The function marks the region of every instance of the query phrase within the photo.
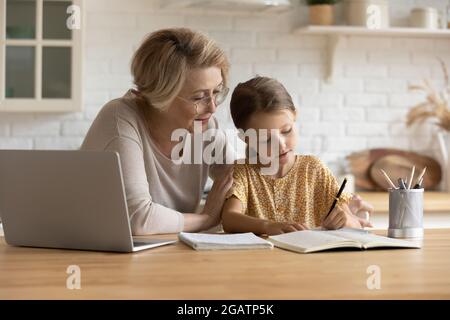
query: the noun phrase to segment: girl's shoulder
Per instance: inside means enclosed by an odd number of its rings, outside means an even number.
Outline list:
[[[312,155],[300,155],[298,154],[296,155],[298,163],[300,163],[308,165],[320,166],[324,164],[322,160],[316,156]]]
[[[239,159],[234,162],[234,173],[240,175],[247,175],[245,176],[257,174],[260,172],[260,165],[256,164],[249,163],[244,159]]]
[[[313,155],[297,155],[297,164],[298,168],[301,168],[308,171],[308,172],[315,171],[327,171],[328,169],[327,165],[318,157]]]

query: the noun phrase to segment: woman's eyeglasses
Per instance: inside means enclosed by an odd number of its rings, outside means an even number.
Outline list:
[[[192,103],[193,103],[196,110],[196,114],[200,114],[206,111],[210,105],[212,101],[214,101],[214,105],[217,106],[224,102],[229,92],[229,88],[225,87],[223,87],[216,93],[211,96],[206,96],[194,102],[194,101],[178,96],[176,97],[187,102]]]

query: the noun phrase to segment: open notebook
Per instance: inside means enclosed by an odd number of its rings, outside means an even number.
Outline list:
[[[275,236],[271,236],[267,239],[277,247],[284,249],[303,253],[307,253],[327,250],[341,248],[356,248],[365,249],[385,247],[386,248],[420,248],[419,244],[407,240],[395,239],[385,237],[371,234],[364,232],[352,231],[343,229],[343,230],[326,231],[310,230],[287,233]]]
[[[252,233],[230,234],[213,234],[191,233],[181,232],[178,237],[180,241],[182,241],[196,250],[205,250],[228,249],[269,249],[273,248],[273,244],[270,242],[258,237]]]

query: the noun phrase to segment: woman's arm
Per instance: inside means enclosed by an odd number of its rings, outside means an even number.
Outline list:
[[[185,218],[183,231],[190,232],[200,231],[212,228],[220,223],[221,218],[221,214],[225,200],[225,197],[233,182],[233,171],[231,166],[225,171],[224,171],[218,176],[216,178],[206,200],[204,208],[200,214],[185,213],[183,218]]]
[[[209,229],[218,224],[216,224],[211,220],[209,215],[201,213],[202,214],[194,213],[183,213],[184,220],[183,231],[186,232],[198,232],[200,231]]]
[[[181,213],[153,202],[149,194],[141,201],[142,205],[137,206],[138,210],[133,210],[134,207],[128,206],[132,213],[130,217],[131,226],[133,235],[141,235],[159,233],[170,233],[182,231],[187,232],[198,232],[209,229],[219,224],[221,219],[221,213],[225,199],[226,194],[233,182],[232,175],[232,170],[229,170],[215,180],[206,200],[205,205],[201,213]]]
[[[349,207],[352,213],[357,216],[361,218],[365,218],[367,221],[373,213],[374,211],[374,207],[369,203],[362,199],[359,195],[355,194],[354,194],[351,199],[349,203]],[[367,216],[368,213],[368,218]]]
[[[235,150],[227,138],[225,131],[219,129],[219,125],[216,117],[212,114],[212,122],[209,123],[213,126],[208,129],[215,129],[214,134],[214,139],[212,143],[214,144],[214,149],[217,155],[221,155],[218,160],[220,162],[211,164],[209,172],[209,176],[212,180],[216,180],[217,177],[220,177],[227,173],[232,169],[234,164],[237,159],[237,155]]]
[[[192,232],[196,232],[208,229],[220,223],[220,215],[225,198],[226,193],[230,187],[232,182],[231,173],[217,179],[216,180],[208,196],[204,209],[201,213],[181,212],[175,210],[154,202],[150,193],[143,157],[142,149],[137,141],[128,137],[116,137],[106,146],[105,150],[110,150],[117,151],[120,155],[128,208],[132,233],[134,235],[158,234],[163,233],[176,233],[181,231]]]

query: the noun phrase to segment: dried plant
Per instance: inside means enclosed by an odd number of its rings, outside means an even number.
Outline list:
[[[450,132],[450,107],[449,98],[450,94],[449,75],[447,67],[445,63],[442,59],[438,58],[444,74],[444,82],[445,86],[443,90],[439,92],[433,88],[427,79],[423,79],[423,85],[410,85],[409,90],[421,91],[427,93],[426,101],[425,101],[414,106],[409,112],[407,116],[407,127],[417,122],[420,123],[430,118],[436,120],[436,125],[442,129]]]

